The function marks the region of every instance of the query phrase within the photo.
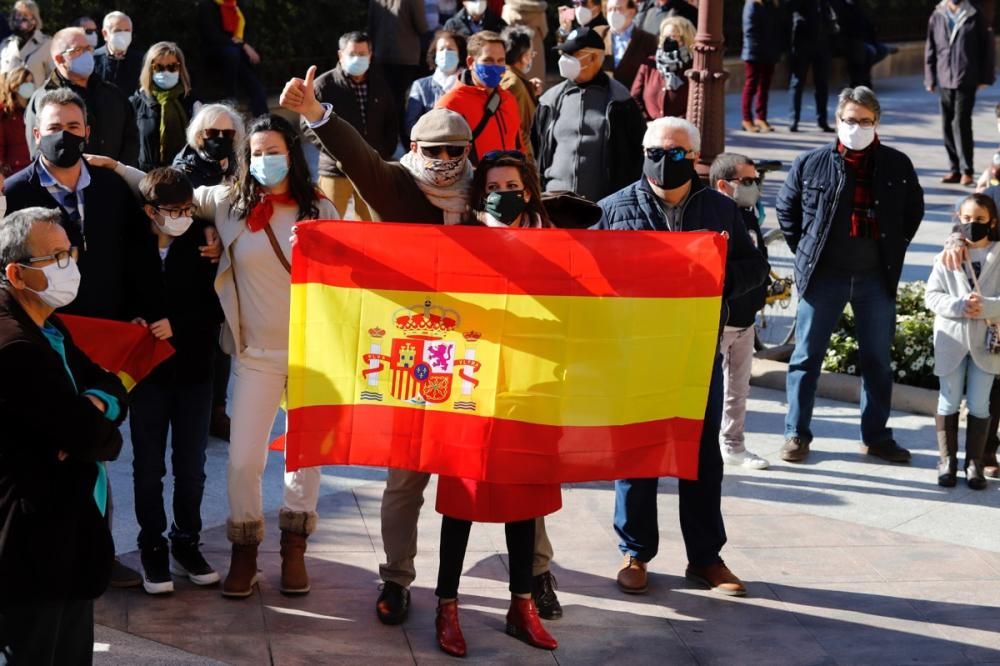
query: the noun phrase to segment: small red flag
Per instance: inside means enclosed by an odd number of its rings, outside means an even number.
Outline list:
[[[59,319],[65,324],[78,348],[88,355],[92,361],[118,376],[128,391],[150,374],[157,366],[174,354],[174,348],[167,342],[156,339],[146,327],[132,323],[71,315],[59,315]]]

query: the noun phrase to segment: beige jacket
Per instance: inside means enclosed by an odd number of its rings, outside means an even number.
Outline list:
[[[0,43],[0,74],[5,74],[18,67],[25,67],[31,72],[35,85],[40,88],[50,75],[54,68],[51,56],[51,37],[36,30],[33,36],[27,41],[23,47],[19,47],[17,35],[10,35]]]

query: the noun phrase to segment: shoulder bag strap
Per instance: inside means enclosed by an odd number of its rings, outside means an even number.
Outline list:
[[[493,89],[485,104],[483,116],[472,132],[472,152],[474,159],[474,163],[478,163],[478,157],[475,147],[475,143],[478,138],[485,129],[487,125],[496,113],[500,105],[501,101],[499,87]]]
[[[269,223],[264,226],[264,230],[266,233],[271,246],[274,253],[286,271],[291,275],[291,266],[276,238],[270,223]]]

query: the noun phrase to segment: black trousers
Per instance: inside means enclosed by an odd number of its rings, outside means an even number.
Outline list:
[[[251,116],[256,117],[269,113],[266,92],[242,46],[234,44],[216,54],[220,61],[224,85],[227,97],[237,100],[241,90],[247,95]]]
[[[446,599],[457,598],[459,584],[472,523],[473,522],[442,516],[439,569],[436,596]],[[531,592],[535,534],[535,519],[504,524],[510,571],[510,591],[514,594],[527,594]]]
[[[974,143],[972,125],[972,115],[976,99],[976,87],[954,89],[940,88],[940,104],[945,148],[948,156],[951,172],[974,176],[973,155]],[[956,133],[959,137],[956,145]]]
[[[93,662],[94,621],[92,600],[62,600],[58,601],[40,601],[36,603],[10,607],[0,610],[0,662],[5,656],[10,666],[68,666],[89,665]]]
[[[831,56],[828,49],[817,49],[809,53],[791,53],[789,57],[790,79],[789,86],[791,93],[791,119],[793,123],[798,123],[801,116],[802,101],[807,75],[812,68],[814,87],[817,124],[824,125],[828,124],[828,104],[829,82],[831,66]]]

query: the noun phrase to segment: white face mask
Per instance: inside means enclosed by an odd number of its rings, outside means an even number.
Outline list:
[[[487,0],[474,0],[472,1],[467,1],[463,3],[466,10],[472,17],[478,17],[485,13],[487,6]]]
[[[131,43],[132,39],[132,31],[120,31],[111,34],[108,40],[109,47],[115,52],[123,52],[127,50]]]
[[[34,82],[26,81],[18,86],[17,90],[17,94],[26,100],[31,98],[36,89]]]
[[[841,121],[838,125],[838,137],[843,145],[850,150],[864,150],[874,142],[876,132],[875,127],[869,128],[864,128],[859,125],[849,125]]]
[[[574,12],[577,23],[581,26],[584,26],[592,20],[593,16],[593,11],[586,7],[577,7]]]
[[[164,233],[173,237],[178,237],[184,234],[191,226],[194,218],[185,216],[174,218],[167,216],[161,216],[161,219],[156,222],[157,227]]]
[[[59,268],[56,262],[41,268],[27,266],[23,267],[33,270],[39,270],[44,273],[48,283],[46,289],[38,291],[25,287],[37,295],[45,304],[56,309],[63,307],[73,302],[77,295],[81,277],[76,261],[70,258],[70,263],[64,268]]]
[[[620,33],[626,28],[627,18],[624,13],[617,11],[608,12],[607,17],[611,30],[616,33]]]
[[[6,216],[7,207],[7,203],[6,196],[0,193],[0,218]]]
[[[96,48],[98,41],[98,36],[96,32],[91,33],[86,33],[85,36],[86,41],[92,48]]]
[[[582,68],[580,61],[576,58],[566,54],[564,54],[559,57],[558,66],[559,72],[562,77],[574,82],[580,75]]]

